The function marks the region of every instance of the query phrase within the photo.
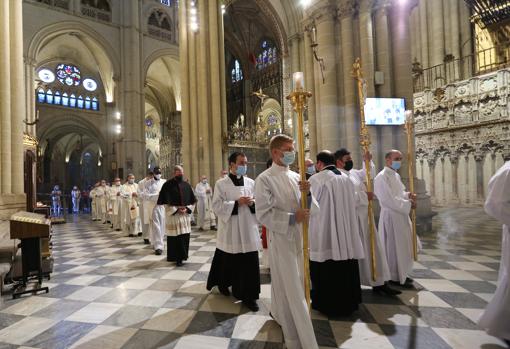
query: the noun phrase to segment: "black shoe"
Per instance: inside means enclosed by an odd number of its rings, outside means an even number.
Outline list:
[[[380,286],[376,286],[372,288],[373,292],[377,293],[382,295],[395,296],[402,293],[401,291],[397,290],[392,288],[386,284]]]
[[[134,234],[129,234],[128,237],[134,237]]]
[[[144,234],[140,232],[138,233],[138,237],[142,236]]]
[[[510,348],[510,340],[508,339],[503,339],[506,344],[507,344],[508,348]]]
[[[222,287],[218,286],[218,288],[221,294],[228,297],[229,295],[230,297],[230,292],[228,288],[229,287]]]
[[[177,261],[176,264],[177,267],[179,267],[183,265],[183,262],[181,261]]]
[[[103,221],[103,224],[107,224],[106,220],[104,223]]]
[[[144,239],[144,244],[150,244],[150,243],[149,239]]]
[[[201,227],[200,226],[198,230],[200,231],[204,231],[205,230]]]
[[[408,289],[415,289],[414,283],[413,285],[412,279],[407,278],[405,282],[402,284],[401,284],[397,281],[389,281],[390,284],[395,285],[401,288]],[[408,279],[412,281],[410,282],[407,282]]]
[[[121,231],[121,229],[115,229],[115,231]]]
[[[217,230],[216,226],[214,226],[210,228],[212,229],[210,230],[216,231]]]
[[[191,222],[191,226],[196,226],[197,224],[195,222]]]
[[[254,312],[257,312],[259,309],[259,307],[255,300],[243,300],[242,303],[249,309]]]
[[[155,251],[155,255],[161,255],[162,254],[162,250],[160,249],[156,249]]]

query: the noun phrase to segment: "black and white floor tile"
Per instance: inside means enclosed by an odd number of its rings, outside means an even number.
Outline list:
[[[270,279],[268,269],[262,269],[262,290],[259,313],[251,312],[233,299],[205,290],[205,284],[215,247],[215,232],[193,232],[190,247],[190,258],[184,266],[179,268],[165,260],[165,256],[155,256],[152,250],[138,238],[125,237],[122,233],[110,231],[107,226],[90,221],[87,216],[69,217],[67,224],[55,226],[53,241],[54,272],[49,283],[50,293],[13,300],[6,294],[0,306],[0,348],[119,348],[232,349],[236,348],[265,349],[284,349],[281,328],[269,317]],[[329,319],[313,311],[312,316],[317,339],[321,348],[397,348],[428,349],[432,348],[489,349],[505,348],[504,343],[488,335],[475,324],[496,289],[500,255],[501,226],[478,209],[451,209],[440,211],[434,219],[435,234],[422,237],[423,249],[412,273],[419,290],[403,292],[399,297],[387,298],[374,294],[368,288],[363,291],[364,303],[356,314],[349,318]]]

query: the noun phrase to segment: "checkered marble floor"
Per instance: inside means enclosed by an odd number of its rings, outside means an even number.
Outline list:
[[[205,283],[215,247],[215,233],[192,233],[189,261],[181,268],[165,261],[165,256],[157,256],[138,238],[130,238],[109,230],[106,225],[92,222],[86,217],[68,217],[68,223],[56,226],[53,240],[55,265],[51,280],[45,283],[51,288],[48,294],[13,300],[6,294],[0,307],[0,348],[174,348],[179,349],[202,348],[233,348],[268,349],[284,348],[281,329],[269,316],[270,292],[270,277],[267,269],[262,269],[262,290],[259,313],[251,312],[233,299],[205,290]],[[414,267],[413,276],[419,289],[415,291],[405,291],[397,298],[378,297],[368,289],[363,291],[363,303],[359,312],[349,318],[329,319],[315,312],[311,315],[320,348],[410,348],[414,349],[471,348],[506,348],[502,342],[477,328],[476,321],[495,291],[499,264],[501,228],[499,224],[485,215],[481,209],[451,209],[440,211],[433,221],[437,233],[422,238],[424,249]]]

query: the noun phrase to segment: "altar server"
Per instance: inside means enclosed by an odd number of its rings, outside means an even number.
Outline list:
[[[255,214],[254,181],[246,176],[248,159],[244,153],[234,152],[229,157],[230,172],[228,176],[216,182],[212,204],[214,212],[218,217],[218,228],[216,248],[207,283],[207,289],[210,290],[217,285],[221,293],[225,295],[230,295],[228,287],[232,286],[232,295],[239,300],[252,311],[258,311],[258,306],[255,300],[259,298],[260,288],[260,276],[258,252],[261,246],[257,220]]]
[[[409,276],[413,267],[413,238],[411,222],[409,215],[411,208],[416,206],[416,196],[406,191],[399,175],[397,171],[401,168],[402,154],[399,150],[391,150],[385,155],[386,167],[374,178],[374,191],[379,201],[381,208],[379,223],[379,233],[383,237],[390,275],[391,281],[405,288],[414,288],[413,281]]]
[[[98,216],[98,220],[99,220],[104,224],[106,224],[107,209],[108,191],[109,190],[106,184],[106,180],[101,180],[100,185],[97,189],[96,192],[96,207]]]
[[[257,200],[256,216],[260,223],[266,226],[269,236],[269,244],[271,263],[271,313],[275,320],[281,325],[287,349],[314,349],[318,348],[305,298],[303,283],[302,223],[309,219],[310,210],[300,208],[300,197],[309,191],[309,182],[300,182],[300,176],[288,168],[295,160],[295,152],[292,138],[285,135],[275,135],[270,142],[270,152],[273,162],[272,166],[257,177],[255,187],[255,196]],[[313,210],[319,210],[316,202],[312,199]]]
[[[166,182],[162,187],[158,198],[157,205],[165,205],[165,229],[167,236],[167,261],[176,262],[176,266],[183,266],[183,261],[188,259],[189,244],[191,229],[191,225],[190,216],[193,211],[196,200],[192,187],[187,181],[183,180],[184,171],[181,166],[174,166],[174,177]]]
[[[142,237],[147,245],[150,237],[150,229],[149,225],[151,218],[151,214],[147,215],[145,214],[149,212],[149,210],[145,208],[147,200],[144,196],[145,185],[147,181],[148,181],[154,177],[153,171],[149,171],[146,177],[138,182],[138,195],[140,207],[140,221],[142,232]],[[148,204],[150,205],[152,210],[153,205]]]
[[[510,161],[507,161],[496,173],[489,182],[487,197],[485,204],[485,211],[491,216],[503,223],[502,232],[501,258],[497,288],[495,293],[481,317],[479,321],[479,325],[486,330],[488,334],[503,339],[510,348],[510,287],[509,283],[510,263]]]
[[[71,190],[72,205],[73,213],[79,213],[80,208],[79,210],[81,196],[81,192],[78,188],[77,186],[74,186],[72,192]]]
[[[381,236],[377,231],[374,218],[371,217],[374,226],[375,236],[375,243],[374,247],[376,266],[376,281],[373,280],[371,266],[372,261],[371,248],[371,239],[368,221],[368,206],[369,200],[373,200],[374,194],[367,192],[365,183],[366,177],[365,162],[363,162],[363,168],[358,170],[353,168],[353,161],[350,152],[343,148],[335,152],[336,167],[351,180],[354,186],[357,218],[360,234],[363,243],[365,259],[359,259],[360,279],[362,285],[371,286],[374,292],[386,295],[393,296],[401,293],[400,291],[392,288],[387,283],[390,279],[390,274],[385,251]],[[373,156],[368,152],[364,154],[364,159],[370,160],[370,172],[375,175],[375,166],[371,160]]]
[[[129,174],[127,178],[127,182],[123,185],[121,189],[122,206],[122,229],[124,233],[131,237],[135,236],[136,232],[136,223],[139,219],[139,210],[137,189],[138,185],[135,182],[135,177],[133,174]]]
[[[347,175],[343,175],[335,166],[335,157],[330,151],[321,151],[316,158],[316,167],[319,172],[310,178],[311,192],[321,208],[319,213],[311,217],[309,238],[310,244],[310,269],[312,285],[311,295],[313,308],[329,316],[348,316],[357,309],[361,301],[361,289],[359,272],[358,259],[365,258],[357,220],[354,186]]]
[[[153,177],[145,182],[143,194],[144,200],[144,217],[149,224],[150,242],[151,240],[156,255],[161,255],[164,248],[164,221],[165,209],[163,205],[157,205],[159,194],[166,180],[161,178],[161,170],[158,166],[153,169]],[[149,239],[144,239],[145,244],[149,243]]]
[[[197,199],[197,215],[198,213],[197,221],[200,230],[216,230],[216,218],[212,209],[212,189],[209,184],[206,176],[202,176],[200,182],[196,185],[195,192]]]
[[[52,206],[53,216],[57,216],[57,217],[61,215],[61,210],[62,200],[61,202],[62,193],[58,185],[55,185],[53,191],[51,192]]]
[[[115,178],[113,184],[109,190],[109,200],[110,204],[109,205],[111,209],[111,226],[114,230],[119,231],[121,230],[121,191],[122,187],[120,178]]]
[[[99,220],[98,211],[98,200],[97,195],[99,188],[100,184],[98,181],[90,191],[89,196],[91,200],[91,212],[92,220],[95,221]]]

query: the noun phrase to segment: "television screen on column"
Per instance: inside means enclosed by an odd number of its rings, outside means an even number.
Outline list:
[[[365,120],[367,125],[401,125],[405,123],[405,99],[401,98],[366,98],[365,109]]]

